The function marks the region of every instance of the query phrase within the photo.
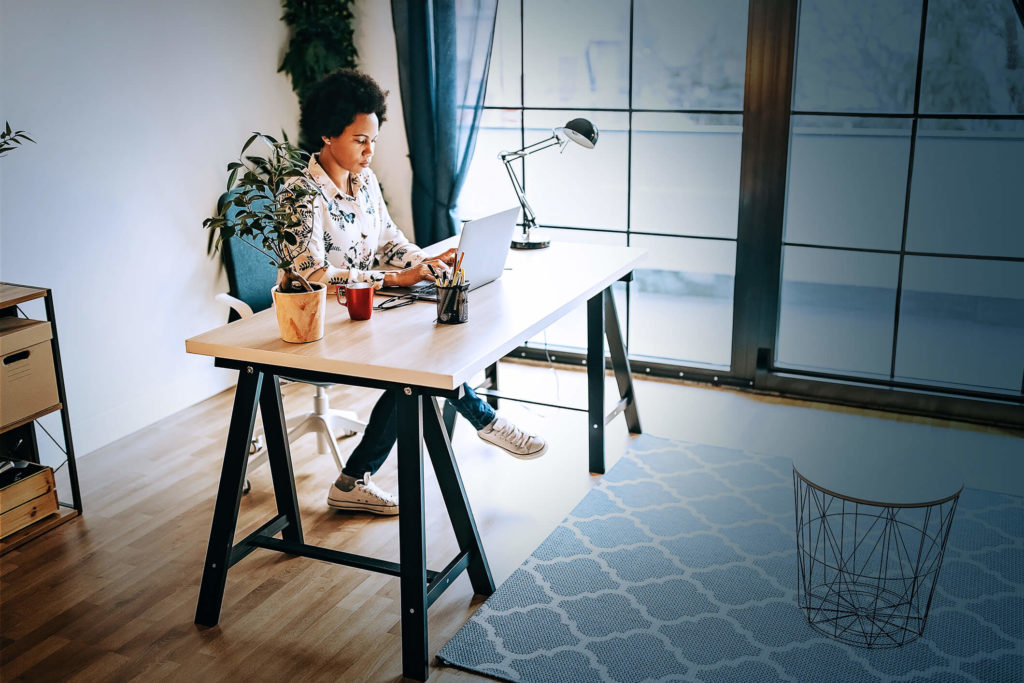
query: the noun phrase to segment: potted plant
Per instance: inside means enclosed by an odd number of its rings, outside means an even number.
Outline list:
[[[280,141],[269,135],[255,132],[245,142],[237,160],[228,164],[227,192],[219,198],[217,215],[204,220],[203,226],[214,231],[213,236],[216,246],[233,237],[264,254],[280,271],[277,284],[272,291],[282,339],[296,343],[314,341],[323,336],[326,304],[326,284],[310,283],[294,270],[295,258],[302,252],[310,235],[302,217],[309,214],[313,197],[319,192],[319,187],[307,172],[308,154],[290,143],[285,135]],[[269,150],[262,156],[247,152],[257,140]]]

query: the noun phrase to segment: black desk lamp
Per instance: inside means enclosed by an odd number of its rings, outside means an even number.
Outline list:
[[[590,150],[597,144],[599,132],[596,126],[585,118],[577,118],[569,121],[562,127],[554,128],[551,137],[514,152],[501,152],[500,159],[503,161],[523,210],[523,227],[521,239],[513,239],[511,246],[516,249],[531,249],[546,248],[551,244],[549,240],[531,240],[531,230],[536,227],[535,215],[527,200],[522,187],[512,167],[512,161],[557,144],[563,152],[569,139]]]

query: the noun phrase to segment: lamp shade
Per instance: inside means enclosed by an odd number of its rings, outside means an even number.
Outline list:
[[[593,148],[597,143],[599,132],[596,126],[590,121],[584,118],[576,118],[567,122],[564,127],[556,129],[556,133],[560,133],[574,142],[586,148]]]

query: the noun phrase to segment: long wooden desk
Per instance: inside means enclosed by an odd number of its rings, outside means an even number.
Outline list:
[[[590,471],[604,473],[604,426],[622,412],[632,433],[640,433],[640,424],[611,285],[631,273],[644,256],[643,249],[556,243],[546,250],[511,252],[503,277],[469,294],[469,322],[459,325],[435,325],[436,305],[425,301],[389,311],[375,311],[370,321],[352,322],[343,308],[332,305],[325,336],[317,342],[296,345],[281,341],[272,309],[186,340],[187,352],[215,357],[217,365],[240,370],[195,617],[196,624],[212,626],[218,622],[228,569],[258,547],[400,576],[403,675],[425,681],[430,671],[427,656],[427,609],[464,569],[476,593],[488,595],[495,587],[436,398],[459,397],[462,384],[586,300],[588,306],[588,440]],[[400,564],[304,544],[279,386],[281,376],[397,390],[399,527]],[[278,514],[236,544],[234,535],[257,406],[261,409]],[[426,569],[422,447],[425,442],[461,551],[440,572]],[[604,412],[604,340],[607,339],[620,399],[609,415]]]

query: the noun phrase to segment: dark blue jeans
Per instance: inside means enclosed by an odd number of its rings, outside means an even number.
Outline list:
[[[366,472],[373,474],[383,465],[397,440],[396,394],[390,390],[384,392],[373,408],[363,436],[343,468],[343,473],[351,477],[362,478]],[[460,399],[451,401],[456,410],[468,420],[477,431],[485,427],[496,417],[493,408],[475,394],[469,384],[463,384],[464,396]]]

